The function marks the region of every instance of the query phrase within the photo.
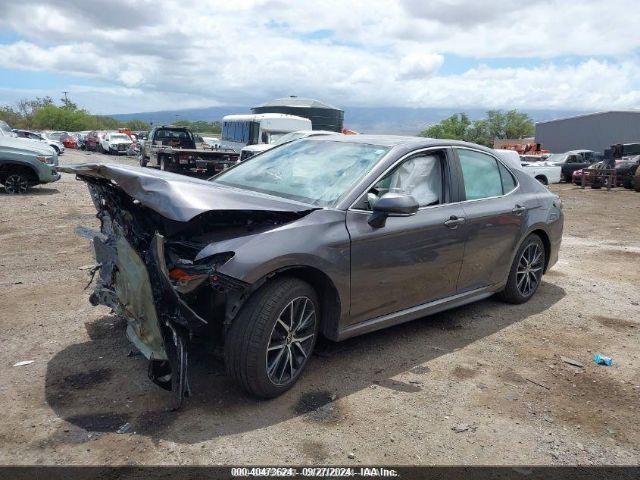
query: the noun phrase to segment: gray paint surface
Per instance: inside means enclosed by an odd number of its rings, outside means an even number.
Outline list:
[[[602,152],[613,144],[640,142],[640,110],[636,111],[611,111],[577,116],[568,118],[536,123],[535,128],[535,134],[536,142],[540,143],[543,148],[555,153],[562,153],[570,150],[585,149]]]

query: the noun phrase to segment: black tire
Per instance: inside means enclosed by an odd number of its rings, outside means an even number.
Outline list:
[[[506,285],[503,291],[497,295],[504,301],[514,304],[519,304],[527,302],[536,292],[541,282],[547,255],[544,244],[541,239],[537,234],[532,234],[527,237],[518,250],[511,267]],[[526,269],[523,259],[527,259],[528,254],[533,250],[540,252],[540,257],[533,262],[530,269]],[[529,281],[532,288],[528,291],[522,288],[526,279],[522,280],[524,276],[529,276]],[[535,275],[536,282],[534,284],[531,275]],[[522,270],[526,271],[523,275]]]
[[[5,191],[9,194],[23,194],[27,193],[32,184],[31,179],[29,174],[22,170],[18,170],[13,172],[8,173],[2,181],[4,185]]]
[[[565,182],[568,183],[572,183],[572,174],[565,174],[564,177]]]
[[[537,181],[541,183],[543,185],[548,186],[548,181],[546,177],[541,175],[536,177],[535,177]]]
[[[147,165],[148,159],[141,153],[138,157],[139,163],[141,167],[146,167]]]
[[[171,171],[171,169],[169,164],[167,161],[165,156],[160,156],[158,160],[159,166],[161,171]]]
[[[315,291],[308,283],[295,278],[285,277],[270,282],[255,293],[246,303],[228,331],[225,342],[225,360],[227,371],[246,391],[255,396],[263,398],[272,398],[280,395],[288,390],[296,383],[307,364],[316,342],[320,317],[319,305]],[[304,344],[304,348],[294,345],[297,331],[292,315],[291,325],[294,325],[290,334],[279,339],[275,337],[283,324],[279,319],[288,317],[287,309],[293,304],[292,311],[299,312],[301,299],[305,299],[304,308],[313,307],[313,325],[308,324],[303,332],[305,336],[313,334]],[[282,342],[284,348],[277,350],[278,342]],[[293,363],[297,363],[297,371],[293,371]],[[279,364],[282,368],[278,381]],[[306,315],[304,309],[299,317]],[[288,377],[283,374],[289,369]],[[276,340],[276,346],[271,345]]]
[[[102,154],[105,153],[103,148],[101,144],[102,143],[98,143],[97,147],[97,151]]]
[[[60,149],[55,145],[51,145],[51,146],[55,151],[58,156],[60,153]]]

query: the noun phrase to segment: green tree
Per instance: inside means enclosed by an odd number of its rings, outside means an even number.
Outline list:
[[[460,114],[455,114],[437,124],[430,126],[419,134],[422,136],[432,138],[442,138],[462,140],[467,139],[468,130],[471,124],[471,122],[465,113],[458,113]]]
[[[0,120],[4,121],[8,124],[13,128],[24,128],[24,120],[20,113],[9,106],[2,106],[0,109]]]
[[[150,126],[149,123],[143,121],[138,119],[134,119],[127,121],[125,124],[126,127],[133,131],[146,131],[150,130]]]
[[[491,110],[486,112],[486,118],[470,121],[467,115],[463,113],[456,114],[434,125],[430,126],[418,135],[428,137],[454,139],[472,142],[492,147],[495,139],[520,138],[532,136],[535,130],[533,122],[529,116],[516,110],[510,110],[505,113],[499,110]]]

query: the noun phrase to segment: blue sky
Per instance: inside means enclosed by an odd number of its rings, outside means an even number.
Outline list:
[[[600,1],[564,2],[557,0],[503,1],[439,0],[382,0],[341,2],[336,0],[300,1],[246,0],[242,2],[143,0],[139,2],[87,0],[26,0],[7,4],[0,19],[0,103],[11,104],[20,99],[46,94],[58,99],[66,89],[76,102],[97,113],[119,113],[225,105],[248,105],[291,94],[314,97],[341,106],[465,107],[592,110],[639,107],[640,101],[640,33],[635,29],[617,29],[615,35],[602,25],[617,24],[622,17],[630,26],[640,20],[640,11],[633,0],[612,0],[604,10]],[[150,8],[164,15],[149,15]]]

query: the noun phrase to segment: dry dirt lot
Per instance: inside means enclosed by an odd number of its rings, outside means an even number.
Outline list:
[[[291,391],[276,400],[258,401],[247,396],[226,377],[219,358],[200,345],[192,355],[191,381],[194,395],[179,412],[166,411],[170,395],[147,380],[145,359],[131,355],[122,320],[88,304],[88,273],[80,267],[93,263],[88,242],[73,233],[77,224],[96,227],[95,212],[84,184],[67,175],[58,183],[37,188],[27,196],[0,195],[0,412],[0,464],[276,464],[325,463],[354,464],[637,464],[640,457],[640,342],[640,194],[620,189],[610,192],[579,189],[566,184],[551,187],[562,196],[567,216],[560,262],[548,273],[537,295],[526,305],[513,306],[489,300],[337,344],[322,342],[305,375]],[[115,161],[102,155],[67,151],[61,162]],[[596,366],[591,358],[596,352],[612,356],[616,364],[611,367]],[[562,362],[561,355],[585,364],[581,369]],[[132,426],[128,433],[116,433],[127,422]],[[34,360],[30,365],[12,366],[22,360]]]

